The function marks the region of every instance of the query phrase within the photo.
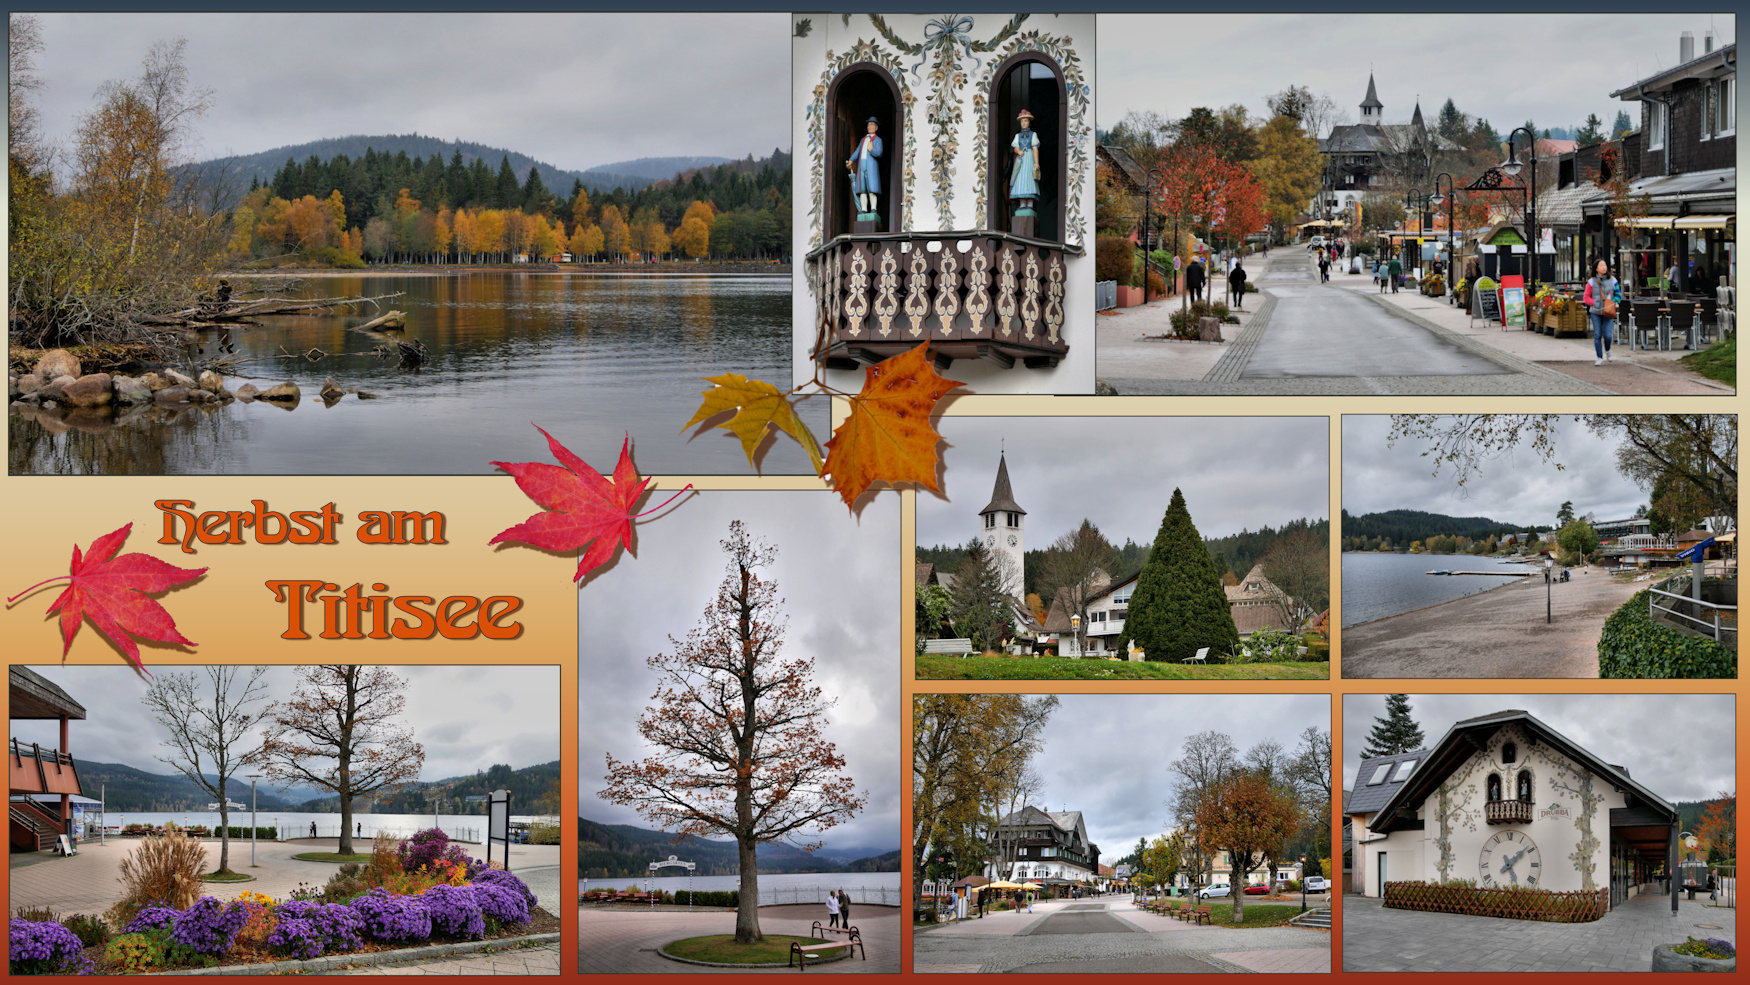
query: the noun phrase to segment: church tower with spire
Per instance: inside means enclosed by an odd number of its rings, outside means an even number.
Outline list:
[[[1010,559],[1012,564],[1007,566],[1008,575],[1004,589],[1005,593],[1017,599],[1022,597],[1024,589],[1024,518],[1027,512],[1015,502],[1006,465],[1006,455],[1001,454],[991,502],[979,511],[980,525],[978,536],[988,550]]]
[[[1378,98],[1373,74],[1370,73],[1365,99],[1360,103],[1360,124],[1367,126],[1380,126],[1383,121],[1383,104]]]

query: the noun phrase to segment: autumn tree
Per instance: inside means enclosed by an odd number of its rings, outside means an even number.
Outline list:
[[[235,666],[215,665],[203,668],[204,673],[165,673],[156,678],[142,701],[169,735],[170,755],[156,757],[215,798],[219,806],[221,851],[215,875],[231,874],[228,863],[229,833],[229,782],[253,758],[255,730],[269,710],[263,667],[241,668]]]
[[[1259,157],[1248,165],[1267,191],[1266,208],[1270,220],[1279,230],[1291,223],[1319,191],[1323,164],[1316,140],[1302,129],[1298,117],[1279,113],[1260,129],[1258,139]]]
[[[735,520],[721,546],[729,561],[717,594],[685,641],[670,639],[675,649],[646,659],[660,682],[638,724],[640,736],[656,753],[639,761],[621,761],[608,754],[604,800],[633,808],[660,829],[679,835],[727,834],[737,840],[740,878],[735,940],[743,945],[760,941],[757,846],[831,828],[854,817],[865,801],[842,771],[846,762],[822,733],[832,704],[813,683],[814,660],[783,655],[785,623],[775,584],[758,573],[775,562],[776,549],[751,539],[742,523]],[[821,847],[817,841],[799,845],[806,852]]]
[[[415,741],[412,729],[398,721],[405,708],[404,682],[385,666],[319,665],[298,668],[299,684],[290,699],[274,704],[267,715],[265,739],[258,758],[265,773],[277,781],[317,786],[335,793],[342,809],[338,853],[352,854],[354,798],[397,790],[418,777],[426,758],[422,744]]]
[[[1233,904],[1232,923],[1243,924],[1244,893],[1238,891],[1256,865],[1254,859],[1268,854],[1284,842],[1299,824],[1298,807],[1295,798],[1263,770],[1252,766],[1243,766],[1234,770],[1208,790],[1200,800],[1195,813],[1198,835],[1208,849],[1225,850],[1232,866]]]
[[[1139,867],[1155,887],[1165,887],[1170,886],[1182,864],[1183,838],[1176,836],[1158,835],[1141,855]]]
[[[716,217],[709,203],[695,200],[688,208],[672,238],[674,248],[685,252],[688,256],[696,259],[707,255],[712,224]]]
[[[1301,527],[1279,538],[1262,560],[1264,576],[1279,590],[1273,600],[1284,616],[1289,626],[1298,629],[1330,606],[1330,566],[1328,538]]]
[[[1229,736],[1213,730],[1190,735],[1182,746],[1180,756],[1169,764],[1172,786],[1167,804],[1174,829],[1183,834],[1182,863],[1192,872],[1194,884],[1203,882],[1212,870],[1215,854],[1212,841],[1203,837],[1198,819],[1203,802],[1239,766],[1237,749]]]
[[[1716,799],[1707,803],[1697,833],[1721,851],[1726,859],[1736,859],[1735,840],[1736,825],[1735,810],[1735,791],[1721,791]]]
[[[1118,551],[1091,521],[1084,519],[1078,529],[1061,534],[1045,551],[1039,569],[1039,584],[1045,598],[1051,599],[1053,604],[1062,601],[1068,614],[1080,616],[1083,627],[1088,624],[1087,601],[1107,587],[1119,561]]]
[[[1180,662],[1206,646],[1214,653],[1229,652],[1239,644],[1239,636],[1215,562],[1191,518],[1181,490],[1175,489],[1147,560],[1137,580],[1118,647],[1121,651],[1133,640],[1149,661]]]

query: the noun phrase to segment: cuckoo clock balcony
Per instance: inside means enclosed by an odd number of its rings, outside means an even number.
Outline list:
[[[1486,803],[1486,821],[1490,824],[1515,823],[1527,823],[1533,820],[1534,802],[1527,800],[1506,800]]]
[[[1019,361],[1029,367],[1054,367],[1069,350],[1065,332],[1065,291],[1069,257],[1081,253],[1077,247],[995,231],[979,230],[967,232],[901,233],[840,236],[806,256],[815,309],[816,357],[832,368],[852,369],[860,364],[878,362],[928,341],[938,366],[945,368],[955,359],[979,358],[1008,367]]]

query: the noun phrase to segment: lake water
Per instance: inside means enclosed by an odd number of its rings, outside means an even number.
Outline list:
[[[787,389],[791,378],[790,277],[761,274],[484,273],[458,276],[351,276],[311,278],[290,297],[401,296],[339,314],[264,317],[260,326],[199,333],[206,360],[234,344],[238,376],[227,378],[227,389],[295,380],[303,395],[297,406],[267,402],[8,414],[12,474],[482,474],[495,472],[492,461],[552,461],[537,423],[600,471],[611,472],[627,431],[632,435],[635,463],[643,474],[752,474],[738,440],[719,428],[690,437],[680,431],[698,406],[705,376],[734,371]],[[430,350],[429,362],[415,369],[371,354],[386,338],[350,329],[391,308],[408,313],[403,339],[420,339]],[[771,443],[762,463],[768,475],[811,472],[805,454],[788,437]],[[361,400],[351,393],[329,406],[317,394],[329,376],[344,388],[377,392],[383,399]],[[819,397],[804,404],[805,421],[825,443],[828,403]],[[313,362],[301,356],[314,348],[329,353]]]
[[[1452,576],[1432,576],[1425,573],[1432,570],[1526,572],[1537,570],[1528,565],[1499,563],[1496,558],[1465,555],[1387,554],[1349,552],[1341,555],[1342,626],[1350,626],[1434,605],[1508,584],[1516,580],[1510,577]]]
[[[285,840],[310,837],[310,825],[315,822],[318,838],[338,838],[341,816],[337,813],[318,813],[263,810],[256,812],[256,824],[262,827],[277,827]],[[221,822],[218,811],[154,812],[127,812],[109,811],[104,822],[110,829],[137,823],[158,826],[170,821],[184,827],[203,826],[213,830]],[[417,815],[354,813],[354,825],[362,825],[363,837],[368,843],[380,830],[402,838],[433,827],[434,816],[430,814]],[[478,844],[483,839],[488,818],[484,815],[436,815],[437,825],[454,839]],[[247,829],[251,822],[246,803],[245,809],[230,813],[230,825]],[[93,832],[97,821],[97,812],[88,809],[83,819]],[[531,821],[532,816],[512,815],[512,821]],[[355,829],[355,849],[358,836]]]
[[[824,901],[824,892],[843,889],[850,894],[853,901],[897,905],[901,902],[900,872],[860,873],[762,873],[758,879],[762,905]],[[647,879],[627,877],[579,880],[579,892],[595,889],[625,889],[632,886],[659,889],[670,892],[691,890],[700,892],[737,890],[740,885],[739,876],[696,876],[690,883],[685,875]]]

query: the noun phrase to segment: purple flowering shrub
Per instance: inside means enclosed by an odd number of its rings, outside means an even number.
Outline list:
[[[440,829],[434,828],[417,832],[401,843],[398,850],[404,872],[413,872],[436,867],[436,863],[444,862],[472,870],[478,863],[470,858],[461,846],[452,842],[447,834]]]
[[[152,929],[171,928],[181,911],[163,905],[150,905],[140,910],[133,919],[123,929],[122,933],[143,933]]]
[[[213,897],[206,895],[176,917],[173,925],[172,938],[175,942],[199,954],[216,955],[228,952],[232,947],[238,933],[249,920],[250,914],[245,906],[236,902],[225,904]]]
[[[432,933],[432,916],[423,897],[393,895],[378,887],[347,904],[363,919],[363,932],[375,940],[387,942],[426,940]]]
[[[10,921],[9,972],[14,975],[49,974],[87,974],[91,969],[91,962],[83,956],[83,946],[78,937],[57,921],[32,921],[13,917]]]
[[[539,902],[535,895],[520,878],[507,871],[496,869],[484,869],[473,877],[473,884],[477,887],[484,885],[494,885],[511,891],[524,900],[524,912],[529,913]],[[526,919],[506,922],[526,922]]]
[[[472,892],[473,898],[485,917],[503,924],[518,924],[527,923],[530,917],[529,904],[522,894],[505,884],[478,880],[467,888]]]
[[[420,895],[430,913],[432,933],[459,938],[480,938],[485,936],[484,914],[472,888],[438,884]]]
[[[318,957],[324,953],[357,950],[363,946],[362,934],[366,924],[365,918],[352,908],[341,904],[319,904],[301,903],[284,905],[276,910],[281,919],[268,940],[268,947],[277,953],[301,959]]]

